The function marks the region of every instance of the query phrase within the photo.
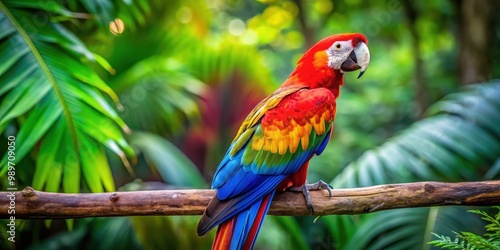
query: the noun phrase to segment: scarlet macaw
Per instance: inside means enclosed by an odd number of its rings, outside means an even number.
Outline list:
[[[370,58],[366,37],[361,34],[353,33],[334,35],[324,38],[307,51],[298,62],[296,68],[280,87],[272,94],[257,104],[244,121],[216,171],[213,179],[212,188],[216,190],[216,194],[210,202],[199,222],[197,231],[199,236],[204,235],[213,228],[219,225],[212,249],[252,249],[261,225],[276,191],[283,191],[290,188],[301,189],[305,194],[307,205],[313,209],[308,190],[312,188],[325,187],[329,190],[329,186],[323,182],[310,185],[306,183],[308,163],[312,156],[321,154],[330,139],[336,108],[336,99],[339,95],[339,89],[344,83],[343,72],[361,69],[358,78],[362,76],[368,66]]]

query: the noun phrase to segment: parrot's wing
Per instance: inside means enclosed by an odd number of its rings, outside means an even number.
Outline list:
[[[238,132],[234,139],[229,151],[233,155],[242,148],[245,144],[249,137],[248,136],[252,130],[261,120],[264,115],[267,111],[276,107],[280,102],[283,98],[289,95],[298,91],[304,87],[291,86],[287,87],[283,87],[278,90],[258,103],[245,119],[240,127]]]
[[[239,132],[215,173],[212,188],[217,189],[217,202],[211,202],[206,211],[207,218],[201,220],[202,229],[207,231],[248,207],[271,192],[289,175],[298,171],[301,166],[311,158],[313,154],[320,154],[328,142],[336,107],[334,95],[328,89],[322,88],[315,89],[297,89],[285,95],[276,94],[264,100],[252,111],[243,124],[244,129]],[[274,106],[269,108],[265,103],[273,103]],[[276,101],[276,96],[281,97]]]

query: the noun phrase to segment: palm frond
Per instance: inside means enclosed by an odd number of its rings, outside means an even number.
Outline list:
[[[81,3],[86,10],[95,17],[98,25],[103,29],[107,29],[110,22],[117,18],[122,19],[128,29],[136,30],[140,26],[144,25],[146,22],[146,17],[151,14],[151,10],[155,8],[157,4],[153,1],[146,0],[130,1],[83,0],[78,0],[77,2]]]
[[[476,218],[465,220],[457,220],[457,214],[463,217],[468,215],[466,209],[461,207],[437,207],[435,208],[424,208],[402,209],[383,211],[375,214],[361,215],[362,219],[357,222],[355,226],[356,229],[353,234],[349,235],[344,239],[345,243],[341,245],[341,249],[424,249],[430,240],[431,232],[435,231],[448,233],[451,231],[458,231],[465,228],[479,228],[484,224],[480,219]]]
[[[205,84],[188,74],[179,72],[175,62],[156,57],[152,57],[139,62],[124,72],[116,76],[110,84],[119,95],[124,107],[122,117],[131,128],[141,130],[154,132],[160,134],[170,134],[182,132],[189,124],[199,119],[199,109],[197,101],[205,88]]]
[[[366,152],[357,160],[348,165],[331,183],[336,187],[355,187],[397,182],[406,182],[427,180],[448,181],[479,180],[485,177],[478,174],[487,171],[499,158],[500,150],[500,100],[494,96],[500,95],[500,82],[496,81],[491,83],[472,86],[462,91],[448,96],[431,107],[428,112],[429,117],[415,123],[409,128],[403,131],[379,147]],[[488,173],[488,178],[493,178],[498,171]],[[498,167],[493,167],[496,171]]]
[[[446,97],[432,106],[427,113],[428,117],[415,123],[409,128],[403,131],[380,146],[366,152],[357,160],[348,165],[331,183],[336,187],[358,187],[400,182],[431,181],[470,181],[493,177],[496,175],[487,169],[494,164],[500,154],[500,127],[494,124],[500,124],[500,103],[495,96],[500,96],[500,81],[470,87]],[[342,239],[337,239],[344,249],[364,248],[371,249],[400,249],[425,245],[430,240],[431,232],[450,230],[460,231],[466,228],[479,228],[471,225],[474,221],[462,208],[427,208],[423,209],[413,209],[393,210],[361,216],[357,222],[343,221],[338,218],[324,218],[331,235],[347,235]],[[461,222],[464,217],[468,217],[466,225]],[[486,177],[480,173],[490,173]],[[459,212],[464,216],[456,216]],[[355,228],[354,234],[350,233]]]
[[[104,146],[126,161],[126,156],[133,156],[134,152],[123,137],[122,132],[130,130],[106,99],[110,98],[118,105],[118,97],[98,75],[81,61],[84,60],[96,62],[96,58],[77,37],[60,24],[47,22],[40,26],[32,22],[34,13],[31,6],[22,5],[15,1],[2,1],[0,5],[0,26],[4,27],[0,35],[0,54],[6,56],[7,60],[2,60],[0,66],[0,95],[2,99],[0,106],[0,133],[16,120],[20,129],[17,135],[16,162],[18,162],[38,145],[37,165],[33,179],[33,188],[51,191],[58,191],[61,184],[64,192],[78,192],[80,188],[81,171],[91,191],[96,192],[115,190],[114,184],[106,158]],[[5,167],[7,158],[5,154],[0,163]],[[55,9],[63,11],[63,7],[54,2]],[[6,168],[2,168],[0,172],[5,173]]]

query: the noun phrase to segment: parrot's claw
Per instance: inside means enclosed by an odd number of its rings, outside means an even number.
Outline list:
[[[304,184],[306,185],[308,190],[322,190],[323,188],[327,190],[329,194],[329,197],[332,197],[332,191],[333,187],[327,183],[322,180],[319,180],[318,182],[311,184]]]
[[[296,192],[302,192],[305,198],[307,206],[312,212],[313,215],[314,213],[314,209],[310,195],[309,191],[312,190],[320,190],[324,188],[328,191],[330,198],[332,195],[332,191],[330,191],[334,188],[327,183],[321,180],[317,182],[312,184],[307,184],[307,183],[300,187],[292,187],[288,188],[288,190]]]

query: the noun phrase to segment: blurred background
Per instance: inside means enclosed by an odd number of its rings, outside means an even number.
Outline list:
[[[500,75],[500,3],[493,0],[386,1],[288,0],[239,1],[235,0],[195,1],[126,0],[120,1],[93,0],[0,0],[0,189],[7,190],[7,136],[16,136],[16,178],[18,190],[30,185],[38,190],[67,193],[189,188],[209,188],[213,174],[241,123],[253,106],[279,86],[292,70],[303,52],[321,38],[342,32],[360,32],[367,36],[372,60],[362,79],[355,79],[358,74],[347,74],[338,103],[333,139],[321,156],[312,159],[307,181],[325,180],[337,188],[420,181],[473,181],[497,179],[500,175],[500,83],[493,80]],[[401,209],[356,216],[292,217],[267,216],[254,249],[431,249],[432,232],[452,236],[454,231],[484,232],[484,223],[464,207],[437,207],[433,208]],[[199,216],[186,217],[129,217],[42,221],[38,220],[17,220],[16,244],[7,241],[6,220],[0,222],[0,246],[6,249],[209,249],[215,232],[198,239],[195,229]]]

